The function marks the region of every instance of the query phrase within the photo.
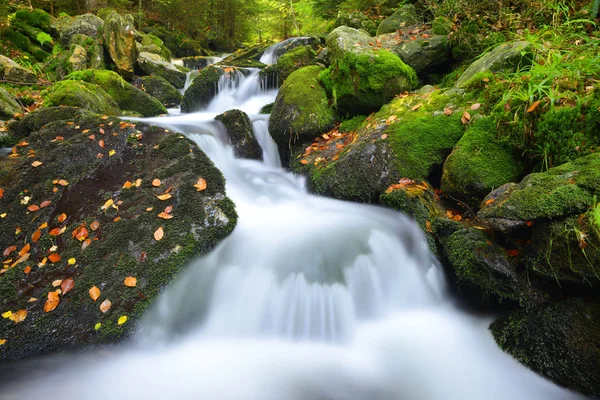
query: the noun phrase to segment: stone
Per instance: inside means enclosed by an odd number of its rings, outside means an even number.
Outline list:
[[[255,138],[251,121],[247,114],[239,110],[231,110],[216,117],[215,119],[223,124],[227,130],[233,149],[234,153],[237,158],[242,158],[258,160],[263,160],[262,150],[256,138]]]
[[[420,22],[416,12],[415,6],[411,4],[401,6],[390,16],[382,21],[379,26],[377,30],[377,35],[396,32],[397,30],[417,24]]]
[[[103,31],[104,45],[113,63],[115,64],[117,72],[126,79],[132,79],[134,72],[134,64],[137,59],[136,34],[132,15],[123,16],[113,11],[106,16]]]
[[[160,55],[146,52],[141,52],[137,60],[139,67],[145,74],[159,76],[165,79],[175,87],[180,89],[184,88],[187,76],[186,73],[178,69],[173,65],[165,60]]]
[[[0,55],[0,78],[7,81],[19,83],[37,83],[37,76],[30,70],[23,67],[11,59],[7,57]]]

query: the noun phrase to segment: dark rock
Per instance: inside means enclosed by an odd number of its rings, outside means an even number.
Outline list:
[[[231,110],[216,117],[215,119],[223,124],[227,130],[230,138],[234,153],[237,158],[242,158],[258,160],[262,160],[262,150],[258,142],[254,136],[252,123],[249,117],[243,112],[239,110]]]
[[[170,108],[176,107],[180,105],[183,97],[179,91],[166,80],[164,78],[157,76],[145,76],[137,78],[134,82],[134,85],[160,101],[165,107]]]
[[[187,113],[198,111],[206,107],[218,92],[218,82],[225,72],[222,68],[215,66],[209,66],[201,71],[199,75],[194,79],[190,87],[186,90],[181,105],[181,111]]]

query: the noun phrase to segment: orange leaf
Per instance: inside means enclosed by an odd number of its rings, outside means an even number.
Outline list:
[[[0,188],[0,199],[3,197],[4,193],[4,189],[2,188]]]
[[[59,179],[57,183],[62,186],[68,186],[69,182],[63,179]]]
[[[154,179],[152,182],[152,186],[157,187],[161,186],[161,181],[158,179]]]
[[[85,227],[80,227],[76,235],[76,238],[81,242],[85,240],[88,236],[89,232],[88,231]]]
[[[507,253],[509,257],[518,257],[520,255],[520,251],[518,250],[508,250]]]
[[[27,208],[30,212],[34,212],[39,210],[40,208],[39,206],[35,205],[31,205]]]
[[[154,237],[156,241],[160,241],[164,236],[164,232],[162,227],[160,227],[155,231],[154,236]]]
[[[104,140],[100,140],[98,143],[101,148],[104,148],[105,147],[105,143]]]
[[[73,279],[69,278],[62,282],[61,287],[62,294],[63,296],[65,295],[74,288],[75,285]]]
[[[495,203],[495,199],[491,198],[492,199],[488,199],[485,203],[487,205],[489,205],[493,203],[494,201]]]
[[[61,256],[57,253],[53,253],[48,256],[48,258],[49,260],[54,263],[59,262],[61,260]]]
[[[301,164],[306,165],[308,164],[308,160],[304,159],[303,158],[300,162]]]
[[[32,235],[32,240],[35,244],[40,238],[41,236],[41,232],[38,228]]]
[[[64,212],[63,214],[59,215],[58,218],[58,222],[62,223],[63,222],[66,220],[67,216]]]
[[[173,208],[172,204],[171,206],[166,207],[164,211],[165,213],[170,214],[172,212]]]
[[[450,108],[445,108],[444,110],[444,114],[447,116],[451,116],[453,114],[453,110]]]
[[[159,200],[164,201],[169,199],[173,197],[169,194],[162,194],[164,195],[160,195],[156,196]]]
[[[19,256],[22,257],[29,252],[30,248],[31,248],[30,244],[26,244],[21,250],[19,253]]]
[[[197,183],[193,186],[197,188],[197,191],[204,191],[207,187],[207,183],[205,179],[203,178],[199,178],[197,182]]]
[[[60,300],[59,296],[57,292],[49,292],[48,295],[48,300],[45,302],[44,307],[44,311],[47,313],[53,311],[57,307],[60,302]]]
[[[103,301],[100,306],[100,309],[102,313],[105,313],[109,311],[112,305],[111,301],[107,299]]]
[[[39,161],[35,161],[31,164],[33,167],[37,167],[36,168],[42,165],[43,163]]]
[[[123,188],[125,189],[129,189],[133,186],[132,182],[128,181],[124,183]]]
[[[40,205],[40,208],[44,208],[50,205],[51,203],[51,201],[45,200],[47,201],[43,201]]]
[[[52,229],[49,233],[52,236],[57,236],[61,234],[61,229],[57,228]]]
[[[101,293],[99,289],[95,286],[93,286],[93,287],[89,289],[89,294],[93,301],[95,301],[99,298]]]
[[[541,104],[541,100],[538,100],[533,103],[532,104],[527,110],[528,113],[534,112],[536,108]]]
[[[125,286],[130,287],[136,287],[137,283],[137,279],[134,277],[126,277],[124,280],[124,282]]]
[[[14,323],[19,323],[24,321],[27,316],[28,312],[25,310],[19,310],[11,315],[10,318]]]
[[[23,271],[24,271],[25,274],[29,274],[31,272],[31,268],[30,266],[26,266]]]
[[[168,220],[173,218],[173,216],[164,212],[160,212],[162,213],[158,214],[158,217],[163,219]]]
[[[91,227],[92,231],[96,231],[100,226],[100,225],[99,221],[95,220],[90,224],[90,229]]]

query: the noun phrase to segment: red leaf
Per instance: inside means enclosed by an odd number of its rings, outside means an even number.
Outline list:
[[[65,295],[75,287],[73,279],[69,278],[69,279],[64,280],[61,285],[61,289],[63,297]]]

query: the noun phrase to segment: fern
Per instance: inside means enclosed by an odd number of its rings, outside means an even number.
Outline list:
[[[44,32],[39,32],[36,36],[36,41],[40,43],[42,46],[46,43],[51,43],[52,41],[52,37],[48,34]]]

